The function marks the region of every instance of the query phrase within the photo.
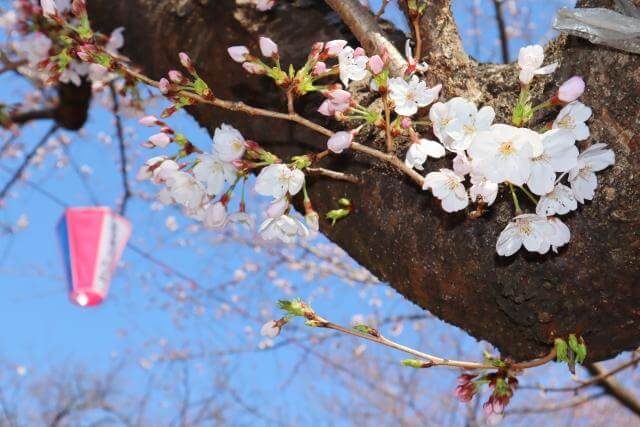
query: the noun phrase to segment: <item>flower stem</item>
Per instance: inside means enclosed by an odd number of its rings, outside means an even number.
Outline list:
[[[518,198],[513,185],[514,184],[508,183],[512,196],[515,207],[515,212],[516,216],[522,214],[522,210],[521,210]]]
[[[534,195],[528,190],[523,186],[519,186],[519,187],[529,198],[533,203],[537,205],[538,203],[538,201]]]

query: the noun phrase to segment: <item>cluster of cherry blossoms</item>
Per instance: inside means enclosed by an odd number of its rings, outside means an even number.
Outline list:
[[[407,168],[422,171],[428,158],[441,158],[451,153],[452,167],[426,173],[421,188],[431,191],[446,212],[459,212],[474,204],[481,213],[495,202],[501,186],[508,188],[512,195],[516,215],[499,236],[496,248],[499,255],[510,256],[523,246],[529,251],[543,254],[567,244],[570,238],[570,229],[557,217],[577,209],[578,204],[593,199],[597,183],[596,173],[614,163],[614,153],[603,144],[595,144],[580,153],[575,143],[588,139],[590,134],[586,122],[593,112],[578,100],[586,87],[581,77],[573,77],[563,84],[553,98],[539,105],[532,105],[528,87],[535,76],[554,72],[556,64],[543,66],[544,56],[541,45],[529,46],[521,49],[519,61],[522,92],[515,107],[511,124],[494,123],[496,113],[490,105],[480,108],[467,99],[459,97],[438,103],[441,85],[430,87],[418,76],[429,68],[413,60],[409,45],[407,49],[408,64],[402,76],[392,78],[387,55],[367,56],[363,48],[353,48],[341,39],[314,45],[305,65],[299,71],[281,69],[278,47],[270,38],[262,37],[259,44],[262,56],[272,61],[270,66],[243,46],[229,47],[229,55],[249,73],[269,77],[292,98],[319,91],[326,97],[318,109],[320,114],[334,118],[353,129],[332,133],[327,142],[327,151],[337,155],[351,148],[358,133],[367,124],[385,131],[389,150],[395,150],[396,137],[405,136],[411,141],[404,162]],[[234,132],[234,151],[223,141],[229,138],[214,137],[214,155],[201,155],[193,171],[193,181],[206,182],[209,196],[215,196],[226,182],[231,184],[234,178],[261,167],[255,186],[256,193],[274,198],[266,211],[267,219],[259,229],[263,237],[289,242],[308,235],[307,227],[318,230],[318,218],[305,191],[306,226],[290,215],[290,200],[304,188],[305,170],[313,161],[313,155],[294,157],[287,165],[254,142],[244,140],[238,131],[223,125],[216,133]],[[216,228],[226,223],[226,197],[211,205],[199,194],[188,199],[193,203],[185,205],[192,216],[204,218],[209,227]],[[367,80],[371,91],[382,97],[384,111],[359,104],[348,90],[350,82]],[[537,131],[527,127],[535,111],[562,106],[555,120]],[[172,71],[160,86],[164,93],[176,92],[171,85],[185,79]],[[535,213],[523,213],[518,197],[519,191],[536,204]],[[161,133],[151,138],[149,143],[154,146],[166,146],[171,139]],[[418,128],[429,123],[436,140],[421,137]],[[429,106],[428,121],[414,118]],[[192,182],[189,186],[194,192],[207,193]],[[336,77],[340,82],[323,82]],[[168,180],[168,189],[176,185]]]
[[[578,100],[586,86],[580,77],[570,78],[550,100],[534,106],[529,88],[535,76],[553,73],[558,64],[544,65],[544,52],[539,44],[522,48],[519,57],[521,93],[513,109],[511,123],[494,123],[497,114],[491,106],[480,107],[461,97],[440,101],[441,84],[429,87],[421,77],[429,68],[415,58],[407,42],[407,64],[397,76],[385,51],[369,57],[361,47],[351,47],[344,39],[314,44],[303,67],[282,67],[278,45],[266,36],[259,39],[261,57],[253,55],[246,46],[231,46],[227,53],[250,74],[270,78],[288,97],[288,114],[248,107],[248,113],[295,121],[327,136],[326,151],[281,159],[255,142],[246,139],[236,128],[223,124],[215,132],[211,151],[205,153],[154,115],[143,118],[141,123],[161,129],[144,144],[150,148],[179,147],[177,155],[150,158],[138,176],[166,186],[160,193],[161,202],[181,204],[188,216],[202,221],[208,228],[217,229],[236,221],[251,227],[254,219],[246,212],[244,190],[249,173],[257,174],[255,192],[271,199],[259,230],[262,237],[290,243],[319,229],[319,218],[306,191],[305,172],[326,155],[338,155],[347,150],[357,150],[393,165],[439,199],[445,212],[458,212],[475,205],[470,217],[480,216],[496,201],[501,188],[507,188],[513,200],[515,215],[500,235],[496,247],[498,255],[511,256],[521,248],[543,254],[569,243],[570,229],[558,218],[578,208],[578,204],[593,199],[597,185],[596,173],[615,163],[614,153],[603,144],[593,144],[580,153],[576,144],[590,138],[587,122],[593,112]],[[28,2],[31,13],[42,13],[47,19],[38,21],[65,42],[56,49],[37,46],[31,50],[41,69],[44,65],[52,79],[63,82],[65,72],[74,73],[72,63],[100,67],[105,72],[148,83],[152,80],[132,71],[116,51],[122,44],[121,30],[102,38],[91,31],[83,0],[74,0],[68,13],[61,1],[43,0],[41,9]],[[245,107],[219,99],[197,73],[187,53],[180,53],[180,62],[190,76],[174,70],[154,84],[173,103],[161,113],[163,120],[185,106],[203,103],[232,110]],[[334,132],[295,113],[295,100],[315,91],[325,96],[317,111],[320,115],[336,118],[347,130]],[[365,126],[384,133],[386,153],[354,141]],[[349,89],[351,82],[365,82],[377,99],[365,106],[355,99]],[[561,107],[556,119],[534,130],[529,127],[536,112]],[[452,166],[423,174],[428,158],[443,158],[450,154]],[[305,222],[292,215],[291,202],[300,193],[304,195]],[[350,214],[350,201],[341,198],[340,209],[325,214],[333,222]],[[238,212],[229,215],[229,203],[240,182],[242,195]],[[402,168],[395,157],[399,140],[409,140]],[[517,194],[524,195],[536,204],[535,212],[524,213]]]
[[[165,123],[153,116],[147,116],[140,120],[143,125],[161,128],[160,132],[151,136],[145,144],[149,148],[164,148],[173,142],[181,147],[181,152],[172,157],[160,156],[149,159],[139,172],[137,178],[141,180],[150,179],[155,183],[164,185],[157,198],[164,204],[180,204],[188,216],[203,223],[208,229],[221,229],[231,223],[241,224],[250,229],[255,228],[255,218],[246,211],[244,186],[248,177],[247,171],[256,167],[256,160],[264,159],[263,164],[275,161],[271,154],[262,149],[256,142],[246,140],[238,130],[225,123],[215,130],[210,154],[201,152],[192,163],[179,161],[197,150],[183,135],[178,134]],[[300,192],[304,184],[304,174],[299,170],[280,163],[270,163],[262,169],[256,181],[255,190],[258,194],[274,197],[266,210],[266,218],[258,230],[265,240],[277,239],[290,244],[297,236],[305,237],[309,235],[308,229],[301,221],[290,215],[290,197]],[[242,181],[242,198],[237,212],[229,213],[229,204],[239,181]],[[317,213],[314,220],[313,215],[306,215],[307,224],[317,231]]]
[[[42,0],[39,6],[28,0],[17,0],[13,4],[14,8],[0,17],[0,25],[9,36],[9,58],[18,68],[21,73],[42,81],[48,84],[69,83],[80,86],[84,78],[89,79],[97,89],[116,77],[104,64],[90,63],[79,57],[80,53],[70,37],[84,32],[88,38],[91,34],[85,10],[72,10],[72,0]],[[98,42],[110,55],[117,56],[120,48],[124,45],[123,27],[114,30],[109,37],[102,36]],[[75,2],[76,9],[85,7],[83,2]]]
[[[509,187],[514,200],[516,215],[499,236],[496,248],[498,254],[504,256],[514,255],[523,245],[527,251],[543,254],[569,243],[570,229],[557,217],[578,209],[578,204],[593,199],[597,184],[596,173],[615,163],[614,153],[603,144],[594,144],[580,153],[575,142],[587,140],[590,134],[586,121],[591,117],[592,110],[577,100],[585,90],[584,81],[579,77],[573,77],[563,84],[552,99],[535,107],[530,104],[528,87],[535,75],[552,73],[557,64],[542,66],[544,58],[542,46],[536,45],[522,48],[519,55],[520,77],[522,94],[513,114],[513,125],[494,124],[495,112],[489,105],[479,109],[471,102],[462,98],[454,98],[444,103],[434,104],[429,114],[434,134],[445,149],[455,154],[452,169],[443,169],[426,175],[423,189],[429,189],[440,201],[445,212],[463,211],[471,202],[490,207],[495,201],[501,184]],[[539,131],[524,127],[530,120],[534,112],[555,105],[563,106],[555,120]],[[516,190],[521,191],[536,204],[535,213],[522,213]],[[412,150],[424,153],[417,165],[421,167],[421,163],[426,156],[438,157],[442,149],[436,151],[433,140],[429,144]],[[410,149],[406,163],[416,166],[415,157]],[[464,183],[468,176],[471,186],[467,191]]]

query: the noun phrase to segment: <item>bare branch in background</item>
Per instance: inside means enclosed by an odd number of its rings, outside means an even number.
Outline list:
[[[503,5],[503,0],[493,0],[495,11],[495,18],[497,23],[501,48],[502,60],[503,63],[510,63],[510,55],[508,35],[506,29],[506,25],[504,16]]]
[[[617,380],[610,375],[613,375],[599,364],[594,363],[586,366],[586,369],[597,379],[596,384],[600,386],[608,396],[612,398],[635,414],[640,417],[640,399],[632,393]],[[639,359],[636,359],[628,366],[637,365]]]
[[[54,124],[50,129],[25,157],[22,163],[18,168],[13,175],[5,185],[0,192],[0,200],[4,199],[11,188],[20,178],[32,159],[37,153],[37,152],[59,128],[59,124]]]
[[[125,215],[127,204],[132,194],[127,173],[127,167],[126,150],[124,134],[121,117],[119,111],[119,101],[117,91],[112,83],[110,86],[111,95],[113,103],[113,110],[119,147],[120,161],[120,170],[124,192],[122,199],[120,203],[119,212],[120,215]]]

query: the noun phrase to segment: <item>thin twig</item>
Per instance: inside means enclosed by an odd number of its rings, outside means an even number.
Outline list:
[[[385,125],[386,145],[388,153],[394,153],[394,145],[393,138],[391,134],[391,114],[388,101],[388,96],[385,94],[383,97],[383,102],[385,114]]]
[[[577,407],[606,395],[602,392],[577,398],[563,403],[546,405],[534,407],[526,407],[516,408],[506,411],[505,415],[512,415],[517,414],[521,415],[528,414],[537,414],[545,412],[554,412]]]
[[[375,333],[365,333],[330,322],[312,312],[311,317],[317,327],[334,330],[350,335],[377,343],[412,355],[430,363],[430,366],[446,366],[470,370],[497,369],[495,365],[488,363],[472,362],[452,360],[436,356],[422,352],[395,342],[386,338],[375,331]],[[516,370],[520,370],[540,366],[549,362],[555,358],[556,353],[554,348],[543,358],[529,362],[510,365],[509,367]]]
[[[422,56],[422,39],[420,23],[420,17],[416,16],[412,21],[413,31],[416,45],[414,55],[414,59],[416,63],[420,63]]]
[[[375,19],[380,19],[385,12],[387,6],[390,2],[390,0],[383,0],[381,5],[378,11],[375,16],[377,18]]]
[[[241,112],[254,116],[270,117],[271,118],[294,122],[326,136],[330,137],[335,133],[330,130],[295,113],[282,113],[250,106],[242,102],[229,101],[217,98],[206,98],[190,92],[184,91],[179,91],[179,96],[188,98],[196,102],[210,105],[227,110]],[[424,182],[424,178],[394,155],[385,153],[373,148],[357,143],[353,143],[351,147],[353,150],[361,152],[390,164],[403,173],[407,175],[421,187]],[[154,87],[158,87],[158,82],[121,63],[121,69],[131,76],[142,82]]]
[[[124,134],[121,117],[119,113],[119,100],[117,92],[112,82],[110,86],[111,95],[113,103],[113,112],[116,125],[116,129],[119,146],[120,164],[120,170],[124,192],[119,209],[119,214],[123,216],[126,212],[127,203],[132,194],[128,178],[127,167],[126,150]]]
[[[18,181],[29,164],[38,151],[59,128],[59,124],[53,124],[52,126],[41,139],[32,149],[25,157],[22,163],[14,173],[10,179],[5,185],[0,192],[0,200],[4,199],[11,187]]]
[[[310,175],[318,175],[327,177],[336,180],[344,181],[349,182],[355,184],[361,184],[361,180],[355,176],[336,171],[331,170],[323,168],[317,168],[307,167],[304,171]]]

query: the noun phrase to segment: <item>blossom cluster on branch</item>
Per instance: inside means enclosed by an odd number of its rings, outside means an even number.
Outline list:
[[[496,200],[501,188],[510,191],[515,215],[497,239],[496,250],[499,255],[512,256],[523,246],[526,250],[543,254],[568,244],[571,231],[559,218],[594,197],[597,184],[596,173],[615,163],[614,153],[600,142],[579,152],[576,142],[588,140],[590,133],[586,123],[593,111],[578,100],[586,88],[583,79],[576,76],[563,83],[553,97],[535,106],[529,90],[535,76],[553,73],[558,64],[544,65],[544,52],[539,44],[522,48],[518,60],[521,91],[511,113],[511,123],[494,123],[496,113],[491,106],[479,107],[462,96],[440,101],[441,84],[429,88],[421,76],[428,71],[428,64],[419,64],[407,43],[407,65],[399,76],[393,74],[386,51],[369,56],[361,47],[352,47],[342,40],[315,43],[302,67],[282,66],[278,45],[266,36],[259,39],[260,56],[253,55],[246,46],[231,46],[228,54],[250,74],[269,78],[287,95],[287,113],[260,109],[236,102],[219,99],[199,75],[186,52],[178,55],[187,75],[173,69],[157,83],[135,71],[115,49],[121,45],[121,30],[108,38],[92,32],[83,1],[73,1],[70,11],[63,12],[68,5],[42,0],[43,27],[60,48],[48,50],[38,67],[49,72],[49,81],[64,81],[65,74],[77,72],[78,65],[101,68],[105,74],[123,77],[131,89],[138,82],[155,85],[173,103],[160,114],[163,120],[185,106],[204,104],[299,123],[327,137],[327,149],[318,153],[305,153],[282,160],[256,142],[245,139],[239,130],[223,123],[215,132],[211,149],[207,153],[155,116],[144,117],[141,123],[160,129],[144,145],[150,148],[179,148],[175,155],[154,157],[143,166],[138,178],[150,178],[166,187],[160,192],[160,201],[182,205],[187,214],[215,230],[235,221],[252,227],[254,220],[246,211],[244,193],[248,174],[257,173],[255,192],[272,199],[259,230],[264,239],[277,239],[289,243],[319,229],[319,215],[314,211],[306,186],[307,169],[326,156],[355,150],[389,163],[439,199],[445,212],[461,212],[473,205],[472,219],[482,215]],[[347,129],[335,132],[297,114],[295,100],[315,91],[326,97],[317,110],[321,115],[333,117]],[[364,127],[379,129],[386,142],[386,153],[355,141]],[[379,100],[362,106],[349,91],[350,83],[367,81],[370,92]],[[451,168],[441,168],[422,175],[428,158],[440,158],[451,156]],[[300,221],[291,212],[291,199],[302,191],[304,197],[305,221]],[[561,108],[554,121],[530,127],[536,112]],[[228,214],[229,203],[239,186],[241,193],[238,212]],[[536,204],[535,212],[523,212],[519,197],[525,196]],[[409,140],[404,162],[395,156],[401,141]],[[330,177],[340,176],[340,171],[328,171]],[[327,213],[328,219],[336,220],[334,211]],[[35,5],[30,6],[31,13],[40,11]],[[37,45],[31,49],[36,53],[43,50]]]

